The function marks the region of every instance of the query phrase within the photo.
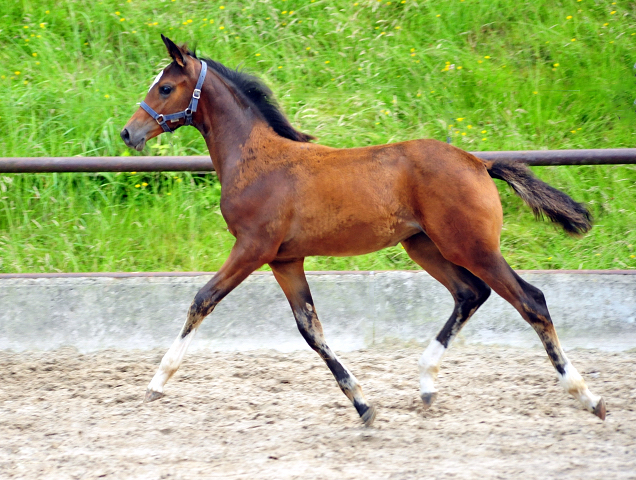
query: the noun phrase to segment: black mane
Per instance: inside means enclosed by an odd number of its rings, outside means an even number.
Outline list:
[[[280,110],[272,91],[258,78],[247,73],[231,69],[216,61],[202,57],[200,60],[205,61],[207,65],[226,80],[248,99],[256,108],[261,114],[265,120],[273,129],[277,134],[285,138],[300,142],[308,142],[316,137],[297,131],[285,116]],[[188,51],[188,54],[195,58],[198,58],[194,52]]]

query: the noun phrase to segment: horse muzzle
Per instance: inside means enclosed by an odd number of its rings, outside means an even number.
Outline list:
[[[133,148],[138,151],[142,151],[145,146],[146,142],[146,136],[141,132],[130,129],[128,127],[124,127],[120,133],[121,138],[128,147]]]

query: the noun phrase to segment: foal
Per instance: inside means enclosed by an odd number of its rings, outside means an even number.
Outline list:
[[[268,263],[290,304],[301,334],[326,363],[366,426],[373,424],[375,409],[365,398],[357,380],[327,345],[303,270],[304,257],[315,255],[344,256],[364,254],[401,243],[410,257],[450,291],[456,306],[444,327],[426,349],[419,362],[421,399],[429,407],[436,395],[435,381],[442,356],[463,325],[488,297],[492,289],[513,305],[538,334],[564,388],[600,419],[605,417],[604,399],[591,393],[562,349],[541,291],[520,278],[508,265],[499,251],[502,211],[498,192],[490,177],[505,180],[539,216],[544,214],[572,234],[584,233],[592,227],[586,207],[534,177],[524,165],[503,161],[487,162],[457,148],[435,140],[418,140],[363,148],[339,149],[308,143],[313,137],[295,130],[276,105],[270,90],[255,77],[226,68],[213,60],[201,59],[162,36],[173,62],[155,79],[144,101],[120,133],[126,145],[141,151],[147,140],[183,125],[193,125],[204,137],[222,188],[220,207],[228,229],[237,239],[226,262],[194,298],[181,331],[162,361],[148,387],[144,401],[153,401],[163,396],[164,385],[177,370],[201,322],[224,297],[260,266]]]

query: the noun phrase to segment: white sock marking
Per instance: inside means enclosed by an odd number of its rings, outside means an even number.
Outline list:
[[[564,389],[582,403],[589,411],[593,411],[602,397],[593,394],[590,392],[581,376],[574,366],[568,360],[564,368],[565,372],[564,375],[558,374],[559,381]]]
[[[440,342],[433,338],[423,353],[418,363],[420,375],[420,390],[421,394],[436,393],[435,383],[439,370],[439,363],[446,349]]]
[[[183,339],[180,334],[173,343],[162,359],[158,370],[152,379],[148,386],[149,390],[162,393],[164,386],[169,379],[177,370],[182,362],[188,347],[195,335],[197,329],[194,329]]]

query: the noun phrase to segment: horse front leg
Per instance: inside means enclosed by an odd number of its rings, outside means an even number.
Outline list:
[[[277,280],[290,304],[300,332],[312,349],[317,352],[324,361],[334,376],[339,387],[355,407],[365,426],[369,426],[373,423],[376,413],[375,407],[368,403],[356,378],[341,362],[328,346],[325,339],[321,323],[318,318],[304,272],[303,265],[304,259],[287,262],[273,262],[269,264]]]
[[[179,334],[161,361],[159,368],[149,384],[145,395],[144,402],[150,402],[162,397],[164,385],[178,369],[197,330],[204,318],[211,313],[219,302],[255,270],[267,262],[262,260],[263,256],[254,254],[254,250],[249,251],[239,246],[238,241],[225,263],[213,277],[196,295],[189,309],[186,320]]]

